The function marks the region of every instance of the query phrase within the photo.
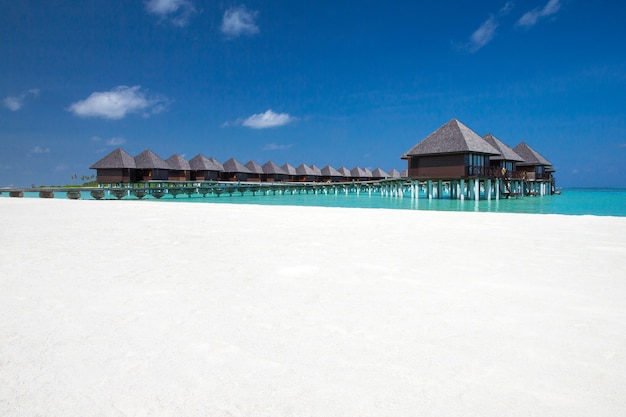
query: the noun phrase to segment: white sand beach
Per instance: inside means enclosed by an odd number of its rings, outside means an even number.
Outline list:
[[[626,218],[583,216],[500,214],[121,201],[84,201],[0,198],[0,415],[5,416],[377,416],[626,416]]]

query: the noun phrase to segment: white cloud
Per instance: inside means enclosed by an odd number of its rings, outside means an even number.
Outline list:
[[[275,113],[270,109],[263,113],[255,114],[249,117],[243,121],[242,125],[248,127],[255,129],[260,129],[276,127],[282,126],[287,124],[295,120],[295,118],[286,113]]]
[[[43,148],[39,146],[35,146],[34,148],[30,150],[30,153],[33,154],[41,154],[50,153],[50,149],[48,148]]]
[[[161,98],[146,98],[145,94],[141,90],[141,86],[126,87],[128,86],[118,86],[109,91],[103,92],[94,92],[86,99],[74,103],[67,109],[76,115],[82,117],[101,117],[107,119],[123,119],[127,114],[141,112],[145,116],[163,111],[163,107],[167,102]]]
[[[31,89],[26,92],[22,93],[17,96],[8,96],[4,98],[3,103],[5,107],[12,111],[17,111],[24,106],[25,102],[29,95],[35,97],[39,95],[39,89]]]
[[[499,14],[499,16],[503,16],[507,15],[511,12],[515,5],[513,1],[509,1],[500,9]]]
[[[24,101],[23,97],[13,97],[7,96],[3,101],[4,105],[10,110],[12,111],[16,111],[20,109],[23,105]]]
[[[483,22],[478,29],[474,31],[470,37],[469,42],[465,45],[465,49],[472,53],[476,52],[489,43],[494,37],[499,24],[499,19],[504,16],[508,15],[515,5],[512,1],[508,1],[499,11],[497,15],[493,15]]]
[[[116,147],[124,144],[128,141],[121,137],[112,137],[108,139],[104,140],[98,136],[94,136],[90,138],[93,143],[98,144],[98,149],[95,151],[99,153],[107,151],[107,146]]]
[[[497,20],[493,16],[488,19],[470,36],[470,40],[468,46],[469,52],[476,52],[490,42],[493,38],[496,30],[498,26]]]
[[[124,138],[118,137],[113,137],[105,141],[105,143],[109,146],[118,146],[126,143],[126,141]]]
[[[196,11],[194,5],[188,0],[149,0],[145,3],[147,12],[157,15],[162,19],[169,19],[174,24],[178,26],[186,26],[189,20]]]
[[[552,15],[556,13],[560,10],[561,6],[560,0],[549,0],[547,4],[541,9],[537,8],[530,11],[526,13],[518,20],[517,24],[518,26],[531,27],[537,24],[540,19]]]
[[[230,37],[234,37],[242,35],[252,35],[259,32],[259,28],[255,21],[259,11],[252,11],[245,8],[245,6],[241,6],[236,8],[232,8],[225,11],[221,27],[223,33]]]
[[[286,150],[292,147],[292,145],[290,144],[285,145],[281,145],[273,143],[271,143],[264,145],[265,146],[261,149],[264,151],[284,150]]]

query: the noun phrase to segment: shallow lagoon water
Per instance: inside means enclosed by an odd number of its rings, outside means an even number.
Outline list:
[[[202,196],[198,194],[193,196],[179,195],[176,199],[168,195],[159,200],[149,196],[143,199],[148,203],[156,201],[175,203],[216,204],[249,204],[332,207],[388,209],[457,211],[495,212],[514,213],[583,215],[616,216],[626,217],[626,189],[586,188],[571,188],[563,190],[561,195],[527,197],[495,200],[471,200],[429,199],[422,197],[418,199],[411,199],[408,195],[404,197],[396,197],[382,196],[378,193],[344,194],[285,194],[253,195],[249,192],[242,196],[238,191],[231,196],[224,194],[219,197],[215,195]],[[55,198],[67,198],[64,192],[55,192]],[[26,198],[38,198],[38,193],[25,193]],[[83,192],[82,199],[92,199],[88,192]],[[0,196],[9,197],[6,192]],[[136,199],[130,196],[123,199]],[[115,199],[111,195],[106,199]]]

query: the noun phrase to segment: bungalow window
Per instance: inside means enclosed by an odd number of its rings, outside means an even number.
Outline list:
[[[504,168],[509,172],[513,171],[514,167],[513,166],[513,162],[509,161],[501,161],[501,167]]]
[[[537,166],[536,169],[536,178],[539,179],[543,178],[544,170],[544,166]]]
[[[467,171],[469,175],[479,175],[483,174],[484,168],[486,165],[487,167],[489,163],[488,156],[477,154],[470,153],[465,155],[465,164],[468,168]]]

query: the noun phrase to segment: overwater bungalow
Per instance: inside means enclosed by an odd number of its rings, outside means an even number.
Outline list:
[[[168,163],[150,150],[146,149],[134,158],[137,171],[137,179],[140,181],[163,180],[168,180],[168,178],[170,167]]]
[[[297,181],[300,182],[314,182],[316,178],[316,174],[314,170],[306,164],[303,163],[296,167]]]
[[[531,181],[538,180],[551,180],[552,174],[554,171],[552,163],[524,142],[522,142],[512,149],[524,160],[517,163],[518,170],[523,173],[524,177],[525,178]]]
[[[224,171],[220,175],[220,179],[224,181],[247,181],[248,175],[252,173],[246,166],[242,164],[234,158],[232,158],[223,163],[223,167]]]
[[[282,166],[281,167],[284,172],[285,170],[286,176],[285,181],[293,182],[296,181],[298,174],[296,171],[296,168],[287,163]]]
[[[264,173],[262,166],[252,160],[249,160],[244,166],[250,170],[250,172],[247,177],[247,181],[254,182],[261,182],[262,177]]]
[[[480,136],[456,119],[453,119],[436,130],[414,146],[400,158],[408,160],[408,177],[418,179],[462,179],[472,177],[485,177],[489,174],[490,157],[500,155],[499,151]]]
[[[190,163],[184,158],[178,154],[172,154],[166,161],[170,167],[168,178],[169,181],[186,181],[190,180],[190,174],[191,170]]]
[[[394,179],[401,178],[401,174],[398,170],[394,168],[389,171],[389,174],[390,178]]]
[[[310,165],[310,167],[313,171],[315,174],[315,181],[320,181],[322,176],[321,169],[314,164]]]
[[[327,165],[320,170],[321,172],[321,181],[326,182],[338,182],[343,180],[344,178],[342,174],[340,172],[329,165]]]
[[[279,166],[272,161],[268,161],[262,166],[263,172],[262,180],[268,182],[276,182],[283,181],[287,178],[287,173]]]
[[[352,179],[356,181],[364,181],[371,180],[371,172],[367,172],[365,169],[358,167],[354,167],[350,172]]]
[[[497,150],[499,151],[500,155],[494,155],[490,157],[490,166],[492,169],[492,174],[494,177],[513,178],[518,177],[517,167],[517,163],[523,162],[523,158],[518,155],[512,148],[501,141],[496,137],[490,133],[488,133],[482,137],[485,140]]]
[[[379,180],[387,178],[390,178],[391,176],[380,168],[375,168],[371,173],[371,179],[374,180]]]
[[[224,171],[223,165],[213,158],[206,158],[203,154],[199,154],[192,158],[189,162],[191,170],[190,175],[190,180],[201,181],[218,181],[220,173]]]
[[[219,168],[219,172],[223,172],[224,171],[224,167],[222,163],[217,160],[213,157],[210,157],[208,158],[211,163]]]
[[[344,182],[347,181],[351,181],[353,180],[352,176],[351,171],[344,166],[339,167],[337,170],[340,174],[342,177]]]
[[[91,169],[97,169],[96,181],[101,184],[122,183],[136,182],[136,168],[135,159],[129,154],[120,148],[119,147],[89,167]]]

